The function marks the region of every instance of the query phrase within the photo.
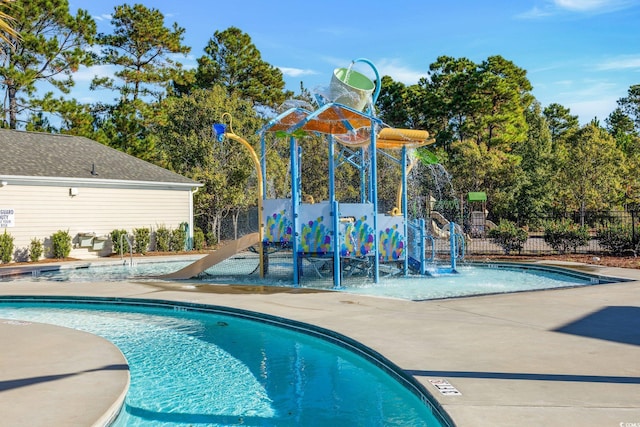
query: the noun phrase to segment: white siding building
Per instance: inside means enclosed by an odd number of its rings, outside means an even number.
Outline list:
[[[51,235],[60,230],[69,232],[76,248],[71,256],[86,257],[111,254],[111,246],[107,236],[115,229],[125,229],[131,234],[134,228],[150,228],[152,232],[160,226],[174,229],[187,222],[191,237],[193,232],[193,194],[202,184],[83,137],[18,131],[0,129],[0,233],[8,232],[14,239],[14,260],[25,260],[31,240],[36,237],[49,246]]]

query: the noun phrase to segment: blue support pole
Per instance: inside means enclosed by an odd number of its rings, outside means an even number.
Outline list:
[[[296,141],[294,137],[290,137],[290,164],[292,173],[291,184],[292,208],[292,215],[294,232],[292,238],[293,270],[293,285],[298,288],[299,282],[299,261],[298,242],[300,234],[299,209],[300,200],[298,190],[299,184],[298,153]]]
[[[419,223],[420,228],[419,232],[420,238],[418,245],[419,245],[420,255],[420,274],[423,275],[426,273],[426,258],[425,254],[426,248],[425,241],[426,243],[426,229],[425,222],[424,218],[420,218]]]
[[[401,166],[402,172],[402,208],[403,222],[404,248],[405,253],[404,262],[403,269],[404,267],[404,274],[408,276],[409,266],[409,255],[407,250],[408,228],[408,213],[407,186],[407,168],[406,164],[407,158],[407,150],[405,145],[402,148],[401,158],[402,162]]]
[[[335,199],[335,157],[334,159],[335,151],[335,143],[333,135],[329,135],[329,157],[328,161],[329,173],[329,201],[332,203]]]
[[[374,198],[373,193],[374,195],[374,190],[373,188],[374,182],[371,176],[371,165],[369,165],[369,171],[368,176],[369,178],[367,190],[368,190],[368,197],[366,201],[373,203]]]
[[[332,245],[333,247],[333,270],[334,288],[341,288],[340,247],[339,211],[339,207],[335,197],[335,143],[333,135],[329,135],[329,199],[331,208],[333,235]]]
[[[379,283],[379,266],[380,262],[379,257],[379,247],[380,238],[378,230],[378,212],[377,189],[377,155],[376,144],[375,123],[372,118],[370,126],[371,126],[371,160],[370,164],[371,188],[372,191],[371,196],[373,204],[373,230],[376,242],[374,246],[375,253],[374,258],[374,268],[373,272],[374,276],[374,283]]]
[[[366,177],[366,165],[365,152],[364,148],[360,148],[360,167],[361,195],[361,202],[362,204],[366,203],[368,192],[368,183]]]
[[[450,250],[451,264],[452,272],[456,272],[456,266],[457,250],[456,248],[457,244],[456,240],[457,238],[455,232],[455,224],[452,220],[449,225],[450,230]]]
[[[340,234],[339,230],[340,225],[339,214],[339,205],[338,201],[334,200],[331,204],[332,208],[332,223],[334,231],[333,248],[334,257],[333,258],[333,267],[334,289],[339,289],[342,287],[341,282],[341,269],[340,246]]]
[[[297,187],[298,195],[298,199],[301,204],[302,198],[302,187],[301,183],[302,171],[301,161],[302,157],[302,151],[303,151],[302,147],[298,146],[296,151],[297,155],[297,163],[298,183]]]

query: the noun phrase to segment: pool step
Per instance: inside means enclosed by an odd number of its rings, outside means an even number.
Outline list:
[[[100,252],[98,251],[94,251],[89,248],[80,247],[78,248],[73,248],[70,253],[69,257],[82,260],[87,259],[96,259],[101,257]]]

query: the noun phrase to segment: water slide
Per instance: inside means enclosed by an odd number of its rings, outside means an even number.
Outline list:
[[[245,250],[250,247],[260,243],[259,233],[252,233],[225,244],[214,252],[203,257],[183,268],[175,272],[159,276],[156,278],[165,279],[173,279],[177,280],[193,278],[207,269]]]

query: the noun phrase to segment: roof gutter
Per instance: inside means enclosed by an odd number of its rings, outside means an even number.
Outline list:
[[[125,188],[148,189],[172,189],[189,190],[204,186],[204,184],[197,182],[168,182],[146,181],[119,180],[113,179],[85,178],[54,177],[40,176],[28,176],[0,175],[0,180],[7,183],[7,185],[28,185],[51,186],[65,186],[69,185],[86,187],[109,188]]]

